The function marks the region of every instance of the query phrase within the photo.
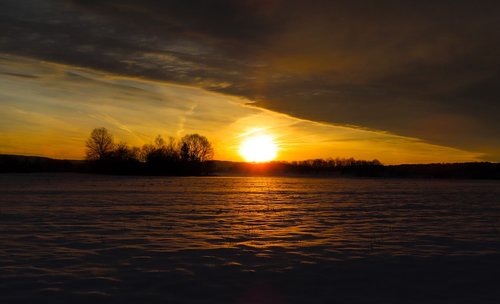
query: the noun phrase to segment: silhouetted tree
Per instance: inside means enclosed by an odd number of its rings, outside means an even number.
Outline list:
[[[139,155],[138,157],[139,152],[137,147],[134,147],[130,148],[126,143],[122,142],[120,142],[120,143],[116,145],[112,151],[110,153],[110,158],[114,161],[123,162],[138,161]]]
[[[151,144],[144,144],[139,150],[138,158],[141,162],[146,163],[148,160],[149,155],[155,150],[155,146]]]
[[[172,161],[178,161],[180,157],[179,152],[179,145],[178,140],[173,137],[169,137],[168,139],[168,143],[160,136],[158,136],[156,142],[159,147],[161,147],[162,152],[165,158],[166,158]]]
[[[146,164],[147,170],[152,174],[158,174],[177,175],[182,173],[183,169],[180,165],[179,147],[178,140],[172,137],[168,137],[168,142],[164,140],[162,136],[158,135],[155,140],[154,144],[147,144],[143,146],[140,152],[139,159]]]
[[[167,144],[165,141],[159,134],[156,139],[154,145],[148,144],[149,145],[144,145],[142,149],[143,157],[146,162],[165,162],[178,161],[179,157],[178,144],[174,137],[169,137],[169,141]]]
[[[180,157],[182,161],[195,162],[204,162],[212,159],[213,157],[214,151],[212,146],[206,137],[198,134],[188,134],[181,139]]]
[[[90,136],[86,142],[86,160],[103,160],[108,159],[111,155],[115,147],[113,137],[106,128],[102,127],[103,128],[96,128],[91,132]]]
[[[153,144],[146,144],[141,148],[128,146],[125,142],[115,143],[112,135],[104,128],[96,128],[91,132],[90,136],[86,142],[86,158],[90,161],[87,165],[88,169],[94,172],[120,174],[144,174],[167,175],[193,175],[208,174],[214,165],[207,162],[213,157],[213,149],[206,137],[196,134],[191,134],[184,136],[181,140],[171,137],[166,140],[158,134]]]

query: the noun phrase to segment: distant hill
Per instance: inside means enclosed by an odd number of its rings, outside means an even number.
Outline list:
[[[83,169],[85,162],[80,160],[62,160],[45,157],[33,156],[11,155],[0,154],[0,173],[25,172],[77,172]]]
[[[360,177],[383,178],[416,178],[477,179],[500,179],[500,163],[479,162],[465,163],[406,164],[398,165],[383,165],[376,161],[366,161],[350,159],[344,159],[328,160],[317,159],[297,162],[248,163],[244,162],[220,161],[211,161],[207,162],[211,175],[228,176],[310,176],[333,177]],[[121,174],[138,175],[150,174],[152,172],[142,169],[143,164],[139,164],[126,170],[120,170],[120,163],[116,164],[119,170],[103,171],[88,165],[86,161],[78,160],[62,160],[45,157],[13,155],[0,155],[0,173],[27,172],[75,172]],[[154,175],[163,175],[159,171]]]
[[[469,163],[455,163],[413,164],[407,164],[387,166],[384,167],[384,175],[390,177],[399,177],[404,178],[408,177],[413,178],[448,178],[455,179],[459,178],[466,179],[500,179],[500,163],[480,162],[471,162]]]

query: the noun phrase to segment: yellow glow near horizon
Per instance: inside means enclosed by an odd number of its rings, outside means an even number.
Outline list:
[[[272,136],[268,135],[256,135],[250,137],[246,139],[241,143],[239,151],[245,160],[251,162],[264,162],[274,160],[276,157],[278,148]]]
[[[483,153],[432,144],[416,138],[406,137],[375,130],[370,130],[306,120],[258,107],[248,99],[207,91],[203,89],[175,84],[123,77],[94,70],[0,54],[0,154],[19,154],[71,159],[82,159],[85,155],[85,142],[93,128],[105,127],[114,135],[117,142],[122,141],[137,147],[153,143],[157,135],[180,137],[186,134],[199,133],[207,137],[214,146],[216,160],[240,161],[244,156],[241,152],[243,140],[265,135],[272,138],[276,152],[265,152],[268,156],[248,156],[249,161],[263,161],[276,159],[287,161],[334,157],[371,160],[376,158],[385,164],[480,161],[484,159]],[[249,151],[260,150],[249,144]]]

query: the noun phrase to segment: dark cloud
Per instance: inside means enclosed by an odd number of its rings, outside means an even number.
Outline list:
[[[366,1],[230,0],[194,1],[126,0],[20,1],[9,0],[0,2],[0,51],[104,70],[115,73],[191,84],[256,100],[256,105],[310,119],[389,131],[398,134],[417,137],[435,143],[484,152],[491,159],[500,160],[500,121],[497,117],[500,112],[500,33],[496,26],[500,17],[500,3],[496,1],[443,0],[439,1]]]
[[[16,77],[28,79],[33,79],[38,78],[37,76],[33,75],[26,74],[20,73],[2,72],[0,72],[0,74]]]

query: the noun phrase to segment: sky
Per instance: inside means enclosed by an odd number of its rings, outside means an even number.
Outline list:
[[[278,160],[338,157],[353,157],[361,159],[378,159],[386,164],[471,161],[500,161],[500,92],[500,32],[497,28],[500,11],[500,2],[479,0],[405,1],[382,1],[214,0],[210,1],[108,0],[2,0],[0,4],[0,153],[39,155],[61,158],[84,158],[84,142],[93,128],[105,126],[119,139],[134,145],[150,144],[158,134],[166,137],[197,133],[207,136],[214,145],[217,159],[241,160],[237,147],[246,136],[259,133],[272,135],[279,145]]]

